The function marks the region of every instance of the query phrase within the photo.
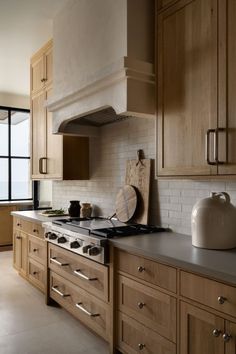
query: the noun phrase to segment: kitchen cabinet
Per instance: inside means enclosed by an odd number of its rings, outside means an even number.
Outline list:
[[[236,44],[235,40],[236,26],[235,21],[236,5],[234,0],[221,1],[213,0],[180,0],[158,14],[157,45],[157,64],[158,68],[157,79],[158,86],[157,95],[158,106],[157,141],[157,176],[209,176],[236,175],[236,142],[236,121],[235,117],[236,105],[234,97],[236,77],[235,63],[236,55]]]
[[[40,224],[35,222],[27,221],[18,217],[14,216],[13,221],[13,265],[16,270],[33,285],[43,292],[45,292],[46,280],[46,267],[47,253],[46,242],[44,239],[44,230]]]
[[[4,206],[0,207],[0,246],[12,245],[13,241],[13,236],[12,238],[13,233],[12,222],[12,218],[10,214],[11,212],[17,209],[16,206]]]
[[[50,41],[32,57],[31,62],[31,152],[31,167],[32,179],[36,180],[45,179],[89,179],[89,142],[88,137],[64,136],[52,134],[52,114],[45,106],[46,102],[51,96],[53,87],[52,74],[52,41]]]

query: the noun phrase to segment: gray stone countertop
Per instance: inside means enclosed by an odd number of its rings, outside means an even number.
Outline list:
[[[62,218],[64,217],[62,216],[51,217],[47,217],[40,214],[44,211],[42,210],[28,210],[26,211],[15,211],[11,212],[11,215],[21,217],[21,218],[29,221],[38,223],[49,222],[55,219]]]
[[[219,280],[231,283],[236,285],[236,248],[231,250],[210,250],[197,248],[192,246],[191,236],[179,234],[172,232],[163,232],[145,235],[132,236],[111,240],[112,245],[120,249],[128,251],[177,267],[204,275],[212,277]]]

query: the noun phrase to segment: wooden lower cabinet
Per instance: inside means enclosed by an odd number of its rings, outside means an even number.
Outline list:
[[[13,264],[14,266],[19,272],[22,276],[27,277],[27,256],[28,258],[27,249],[27,245],[28,239],[27,234],[22,231],[14,230],[13,235]]]
[[[45,292],[46,279],[46,275],[45,266],[29,257],[28,262],[28,277],[29,281],[43,292]]]
[[[119,311],[117,315],[118,323],[118,349],[124,353],[131,354],[139,353],[141,352],[151,354],[176,354],[176,345],[170,341],[167,340],[152,330],[144,326],[136,321],[130,317],[126,315]]]
[[[236,323],[230,322],[232,321],[227,321],[226,324],[225,329],[225,333],[230,336],[230,338],[228,342],[226,344],[226,349],[225,354],[236,354]]]
[[[224,320],[221,318],[211,313],[189,304],[181,301],[180,319],[181,317],[180,334],[180,354],[224,354],[224,342],[220,333],[219,336],[214,336],[213,332],[214,330],[224,332]]]
[[[16,206],[6,206],[2,207],[1,205],[0,210],[0,246],[12,245],[13,243],[13,239],[12,234],[13,236],[12,218],[10,212],[16,210]]]

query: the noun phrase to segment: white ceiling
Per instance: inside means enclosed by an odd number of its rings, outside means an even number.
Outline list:
[[[52,37],[52,20],[55,15],[68,0],[0,0],[0,92],[24,95],[29,95],[29,82],[30,84],[29,69],[30,57],[48,40]]]

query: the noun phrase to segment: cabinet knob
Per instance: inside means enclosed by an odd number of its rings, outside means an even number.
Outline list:
[[[138,302],[138,305],[139,309],[142,309],[145,305],[146,304],[142,302]]]
[[[35,248],[34,247],[33,252],[37,252],[38,250],[39,249]]]
[[[48,80],[46,78],[42,78],[41,81],[42,82],[44,82]]]
[[[16,239],[19,239],[17,240],[21,239],[21,236],[16,236]]]
[[[33,229],[34,234],[35,233],[36,233],[40,232],[36,229]]]
[[[139,272],[141,273],[145,271],[145,267],[139,266],[138,269]]]
[[[227,333],[225,333],[222,335],[222,339],[223,337],[224,342],[227,342],[231,339],[231,335]]]
[[[218,300],[218,303],[222,305],[223,303],[224,305],[224,302],[228,299],[222,296],[219,296],[217,300]]]
[[[21,226],[21,224],[19,223],[17,223],[17,226]]]
[[[145,348],[145,344],[140,343],[139,345],[138,343],[138,346],[139,350],[143,350]]]
[[[36,271],[34,271],[33,274],[34,275],[38,274],[38,272]]]
[[[214,329],[212,333],[213,336],[215,337],[219,337],[221,333],[221,330],[217,329]]]

